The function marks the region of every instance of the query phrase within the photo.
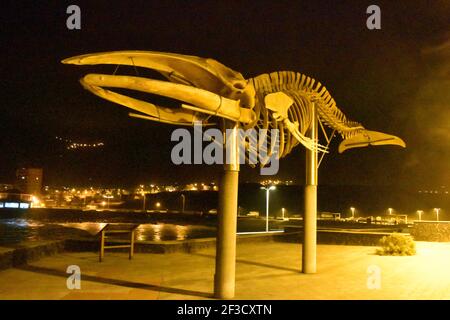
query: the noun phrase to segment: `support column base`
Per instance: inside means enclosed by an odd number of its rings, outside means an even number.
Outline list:
[[[302,272],[307,274],[311,274],[316,273],[316,260],[317,238],[317,185],[305,185],[305,209],[303,223],[304,223],[302,253]]]

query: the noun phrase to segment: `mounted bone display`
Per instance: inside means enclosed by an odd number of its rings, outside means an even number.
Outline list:
[[[340,135],[343,140],[339,148],[339,152],[358,147],[385,145],[394,145],[405,147],[404,141],[398,137],[378,132],[366,130],[360,123],[349,120],[339,108],[327,89],[321,83],[310,77],[296,72],[287,71],[275,72],[246,79],[239,73],[212,59],[169,53],[141,51],[117,51],[82,55],[62,60],[64,64],[87,65],[97,65],[101,64],[122,65],[147,68],[158,72],[165,77],[167,81],[158,80],[134,76],[97,74],[87,74],[80,81],[85,88],[100,97],[136,111],[129,116],[177,125],[192,125],[197,121],[201,121],[203,125],[214,125],[217,117],[235,122],[245,129],[279,129],[277,157],[281,158],[287,156],[298,143],[311,150],[325,152],[328,148],[304,136],[311,124],[311,109],[313,105],[317,108],[317,115],[321,125],[326,126]],[[112,88],[128,89],[166,97],[180,102],[179,108],[171,108],[157,105],[112,91]],[[274,147],[268,140],[266,154],[270,155]]]
[[[231,130],[223,146],[231,155],[232,161],[224,165],[219,187],[218,218],[216,249],[216,267],[214,285],[215,298],[234,298],[235,288],[235,271],[240,142],[238,129],[253,130],[258,136],[250,136],[250,141],[243,141],[248,154],[265,154],[260,163],[262,168],[274,157],[278,159],[287,156],[299,143],[306,148],[306,170],[303,223],[302,273],[316,273],[317,200],[318,168],[320,164],[318,153],[323,151],[322,158],[336,132],[344,139],[339,148],[339,152],[358,147],[389,144],[405,147],[405,143],[400,138],[382,133],[366,130],[360,123],[349,120],[338,107],[326,88],[312,78],[299,73],[286,71],[263,74],[253,78],[246,79],[239,73],[212,59],[168,53],[137,51],[122,51],[82,55],[62,60],[67,64],[86,65],[109,64],[148,68],[161,74],[167,81],[134,76],[97,74],[88,74],[81,79],[82,85],[97,96],[134,110],[130,115],[137,118],[178,125],[213,125],[221,121],[223,131]],[[112,91],[113,88],[132,90],[175,100],[178,104],[176,108],[160,106]],[[318,132],[319,124],[326,139],[327,145],[319,145]],[[326,132],[325,126],[333,130],[329,138]],[[276,132],[275,138],[268,133]],[[269,218],[267,213],[267,232]]]

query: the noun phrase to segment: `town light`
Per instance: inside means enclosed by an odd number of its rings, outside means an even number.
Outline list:
[[[434,210],[436,214],[436,221],[439,221],[439,216],[440,208],[434,208]]]
[[[31,201],[32,199],[32,207],[36,207],[40,206],[40,202],[39,198],[35,197],[37,196],[32,196]]]
[[[355,217],[355,208],[354,207],[350,207],[351,212],[352,216],[352,219],[356,218]]]
[[[419,217],[419,221],[421,221],[421,217],[423,213],[423,210],[417,210],[417,213]]]
[[[143,198],[143,210],[145,213],[146,209],[146,196],[144,191],[143,190],[141,194]]]
[[[277,188],[273,185],[269,187],[262,187],[260,188],[266,191],[266,232],[270,231],[269,230],[269,195],[270,191],[274,190]]]

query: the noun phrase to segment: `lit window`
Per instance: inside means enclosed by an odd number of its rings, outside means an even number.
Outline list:
[[[6,208],[19,208],[19,203],[11,202],[6,202],[4,206]]]

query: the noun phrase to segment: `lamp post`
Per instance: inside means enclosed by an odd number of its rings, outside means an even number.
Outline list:
[[[417,210],[418,215],[419,217],[419,221],[421,221],[421,217],[423,212],[423,210]]]
[[[352,216],[352,220],[354,220],[355,216],[355,208],[353,207],[350,208]]]
[[[184,213],[185,209],[185,195],[183,194],[181,194],[182,202],[182,213]]]
[[[107,199],[107,208],[109,211],[110,205],[110,199],[114,197],[112,195],[108,195],[104,197]]]
[[[285,209],[283,206],[282,211],[282,219],[284,222],[285,218]]]
[[[272,186],[268,187],[262,187],[260,188],[266,191],[266,232],[270,231],[269,230],[269,198],[270,192],[271,190],[275,190],[276,188],[275,186]]]
[[[142,191],[143,201],[143,212],[147,211],[146,210],[146,196],[144,191]]]
[[[394,208],[388,208],[389,215],[392,215],[393,209]]]
[[[434,210],[436,213],[436,221],[439,221],[439,214],[440,208],[434,208]]]

